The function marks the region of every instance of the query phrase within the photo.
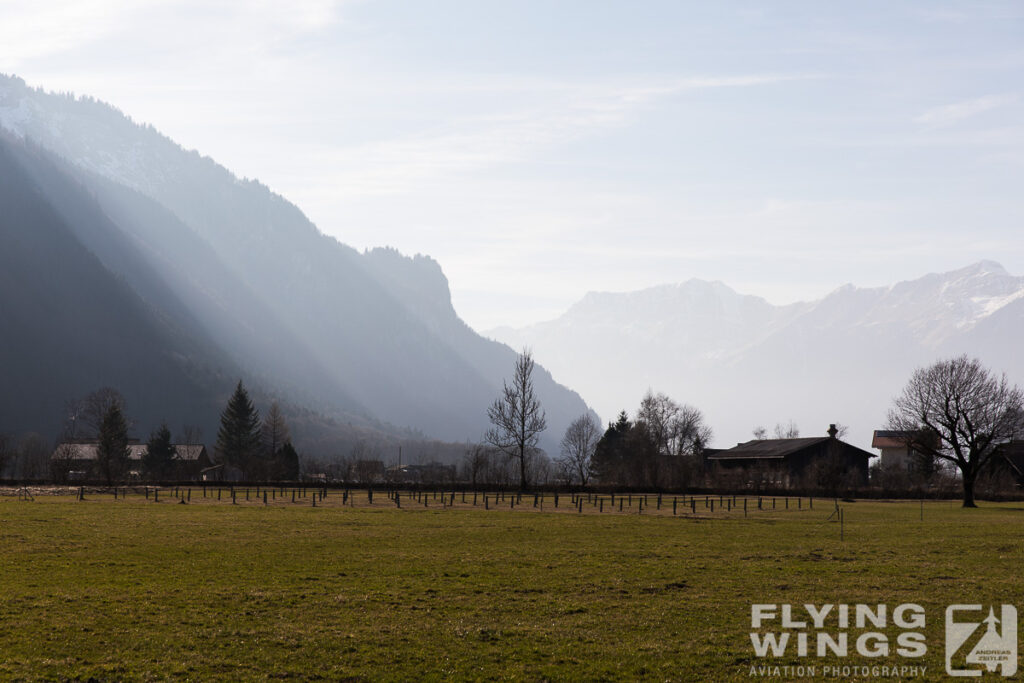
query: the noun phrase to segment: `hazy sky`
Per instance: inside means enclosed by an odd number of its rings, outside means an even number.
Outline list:
[[[43,3],[0,0],[0,69],[44,88],[97,96],[245,177],[256,177],[300,206],[320,229],[357,248],[387,245],[436,257],[449,278],[457,310],[476,329],[552,318],[589,290],[624,290],[695,278],[716,279],[778,303],[819,296],[846,282],[873,286],[990,258],[1024,274],[1024,8],[1020,2],[645,2],[464,0],[234,2],[65,0]]]

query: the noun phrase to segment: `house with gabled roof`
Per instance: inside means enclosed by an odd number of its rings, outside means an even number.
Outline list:
[[[77,440],[61,442],[50,457],[55,471],[61,472],[61,478],[66,477],[72,479],[91,479],[101,477],[97,467],[98,455],[98,441],[92,440],[88,441]],[[199,480],[201,471],[213,464],[205,446],[200,444],[175,444],[176,457],[174,470],[166,476],[167,480]],[[148,451],[147,445],[132,439],[128,445],[129,477],[137,479],[142,475],[143,461]]]
[[[870,459],[876,455],[838,439],[836,426],[832,423],[825,437],[766,439],[757,439],[741,443],[731,449],[707,449],[704,455],[705,461],[710,468],[722,472],[734,472],[745,471],[752,483],[786,487],[801,485],[826,472],[853,480],[849,483],[867,484]]]

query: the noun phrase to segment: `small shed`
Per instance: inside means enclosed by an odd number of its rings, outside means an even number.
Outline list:
[[[176,452],[175,465],[175,478],[182,480],[194,481],[203,479],[202,473],[214,465],[204,444],[176,444],[174,447]]]

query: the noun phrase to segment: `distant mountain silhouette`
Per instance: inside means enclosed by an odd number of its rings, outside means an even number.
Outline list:
[[[153,279],[145,289],[146,299],[123,277],[110,271],[89,245],[109,244],[107,253],[131,261],[137,256],[93,199],[39,151],[0,136],[0,290],[0,315],[3,331],[0,335],[0,414],[5,429],[55,434],[61,427],[65,402],[106,385],[115,386],[130,398],[131,414],[142,422],[153,423],[174,411],[176,419],[193,424],[212,425],[218,410],[212,399],[228,377],[240,373],[236,365],[199,333],[173,294]]]
[[[864,289],[846,285],[819,300],[777,307],[758,297],[739,294],[722,283],[695,280],[626,293],[590,293],[555,320],[520,329],[498,328],[488,334],[511,345],[529,344],[556,374],[578,388],[608,420],[622,409],[633,411],[648,387],[702,408],[716,431],[716,445],[727,446],[750,438],[752,428],[796,420],[804,436],[821,436],[832,421],[849,426],[848,440],[867,448],[873,429],[881,428],[893,397],[901,390],[915,368],[961,352],[978,357],[995,372],[1006,372],[1011,381],[1024,384],[1024,359],[1019,350],[1024,330],[1024,278],[1008,274],[998,263],[984,261],[955,271],[932,275],[886,287]]]
[[[60,404],[74,395],[107,383],[123,390],[146,431],[157,419],[200,422],[210,440],[223,402],[240,375],[257,387],[256,396],[281,398],[296,415],[317,415],[306,438],[322,452],[337,452],[360,434],[476,441],[487,427],[486,409],[512,371],[516,351],[474,333],[453,311],[447,282],[438,264],[424,255],[409,258],[390,248],[360,253],[319,232],[297,208],[256,181],[240,180],[223,168],[97,101],[33,90],[18,79],[0,76],[0,142],[19,187],[5,182],[5,193],[34,198],[31,208],[3,205],[2,239],[16,243],[30,233],[43,239],[39,221],[49,221],[44,244],[62,243],[48,252],[39,244],[32,263],[8,270],[0,304],[19,313],[16,339],[2,341],[4,367],[49,366],[52,357],[74,357],[74,342],[86,320],[103,319],[114,328],[136,328],[137,347],[108,346],[109,336],[91,338],[93,356],[82,356],[73,381],[25,374],[18,387],[29,399],[17,412],[0,414],[0,428],[16,432],[59,421]],[[544,446],[552,452],[567,423],[587,409],[582,399],[538,367],[537,390],[550,420]],[[33,306],[59,272],[64,286],[90,301],[91,309],[65,312],[56,300]],[[163,397],[144,366],[177,378],[177,395]],[[37,346],[28,339],[64,337],[56,346]],[[132,372],[122,363],[137,356]],[[89,277],[77,272],[90,263]]]

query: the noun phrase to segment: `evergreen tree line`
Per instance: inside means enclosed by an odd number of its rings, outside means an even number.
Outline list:
[[[237,469],[245,480],[293,480],[299,477],[299,457],[291,442],[288,427],[277,403],[273,402],[263,420],[240,380],[222,415],[215,450],[220,460],[225,466]]]
[[[68,474],[58,470],[71,466],[78,454],[76,442],[95,441],[97,453],[95,474],[110,484],[127,479],[131,468],[139,468],[143,477],[150,480],[163,480],[176,478],[184,454],[179,454],[167,424],[163,423],[150,434],[145,453],[140,463],[133,463],[130,457],[132,440],[129,436],[130,422],[125,416],[123,396],[114,389],[104,388],[69,404],[69,420],[59,448],[53,460],[51,474],[59,480]],[[287,423],[277,403],[272,403],[265,417],[261,418],[242,382],[239,381],[221,416],[214,461],[234,470],[239,477],[250,480],[296,480],[299,475],[299,456],[291,442]],[[199,445],[196,430],[186,427],[186,446]],[[0,470],[4,463],[0,456]]]
[[[702,453],[713,435],[700,411],[692,406],[679,404],[664,394],[649,392],[642,400],[635,419],[631,420],[625,411],[621,412],[616,420],[610,424],[594,446],[588,473],[602,483],[634,487],[661,488],[676,488],[695,484],[703,474]]]

